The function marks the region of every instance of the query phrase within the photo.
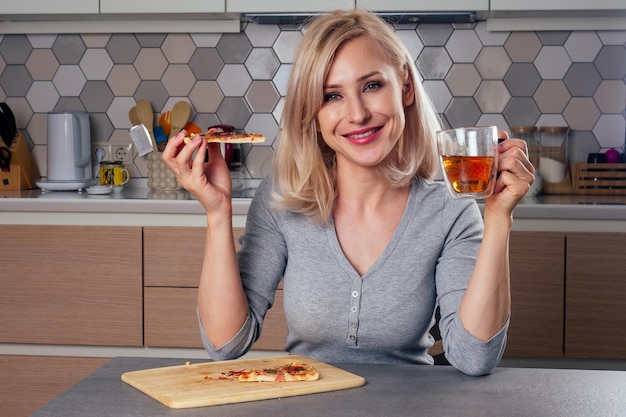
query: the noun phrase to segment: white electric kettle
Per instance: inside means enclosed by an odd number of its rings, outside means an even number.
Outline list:
[[[91,142],[89,117],[87,113],[67,111],[68,112],[52,112],[47,114],[48,133],[47,156],[47,182],[78,182],[90,180],[93,176],[91,161]]]

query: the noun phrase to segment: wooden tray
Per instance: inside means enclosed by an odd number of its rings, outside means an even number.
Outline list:
[[[571,164],[572,178],[572,192],[575,194],[598,195],[626,195],[626,164],[612,163],[599,163],[593,164],[576,162]]]
[[[365,384],[364,378],[333,366],[302,356],[278,356],[280,357],[263,358],[201,363],[166,367],[126,372],[120,377],[123,381],[170,408],[190,408],[286,397],[340,390],[359,387]],[[234,380],[219,380],[219,376],[230,371],[265,368],[291,363],[300,362],[314,366],[320,372],[320,380],[314,381],[279,383],[257,382],[238,382]]]

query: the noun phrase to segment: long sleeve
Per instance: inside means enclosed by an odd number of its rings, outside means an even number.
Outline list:
[[[441,311],[440,328],[446,357],[451,364],[468,375],[483,375],[489,373],[500,362],[506,343],[506,334],[508,327],[508,320],[499,332],[488,341],[483,342],[466,331],[459,317],[459,307],[474,267],[483,232],[482,220],[476,204],[459,206],[445,194],[442,215],[443,229],[446,233],[442,250],[436,269],[437,301]]]
[[[229,341],[218,350],[212,345],[200,326],[202,340],[205,348],[213,360],[224,360],[237,358],[248,352],[261,333],[264,319],[267,312],[272,306],[276,289],[283,275],[286,262],[287,252],[283,237],[275,218],[279,214],[269,207],[271,181],[267,178],[260,186],[250,206],[248,213],[245,234],[240,238],[241,248],[238,254],[238,261],[242,281],[250,307],[247,318],[239,332]]]

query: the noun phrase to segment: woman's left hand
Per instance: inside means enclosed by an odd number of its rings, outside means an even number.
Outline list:
[[[522,139],[510,138],[505,131],[499,131],[499,138],[504,139],[499,145],[499,151],[497,172],[497,178],[493,194],[485,200],[485,210],[491,211],[502,212],[510,215],[518,203],[528,191],[535,178],[535,169],[528,159],[528,150],[526,142]]]

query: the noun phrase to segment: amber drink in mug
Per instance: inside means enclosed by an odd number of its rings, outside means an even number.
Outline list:
[[[438,149],[443,176],[449,192],[453,198],[468,198],[481,199],[489,197],[493,193],[497,169],[498,145],[498,134],[496,126],[483,126],[479,127],[469,127],[443,130],[437,132]]]

